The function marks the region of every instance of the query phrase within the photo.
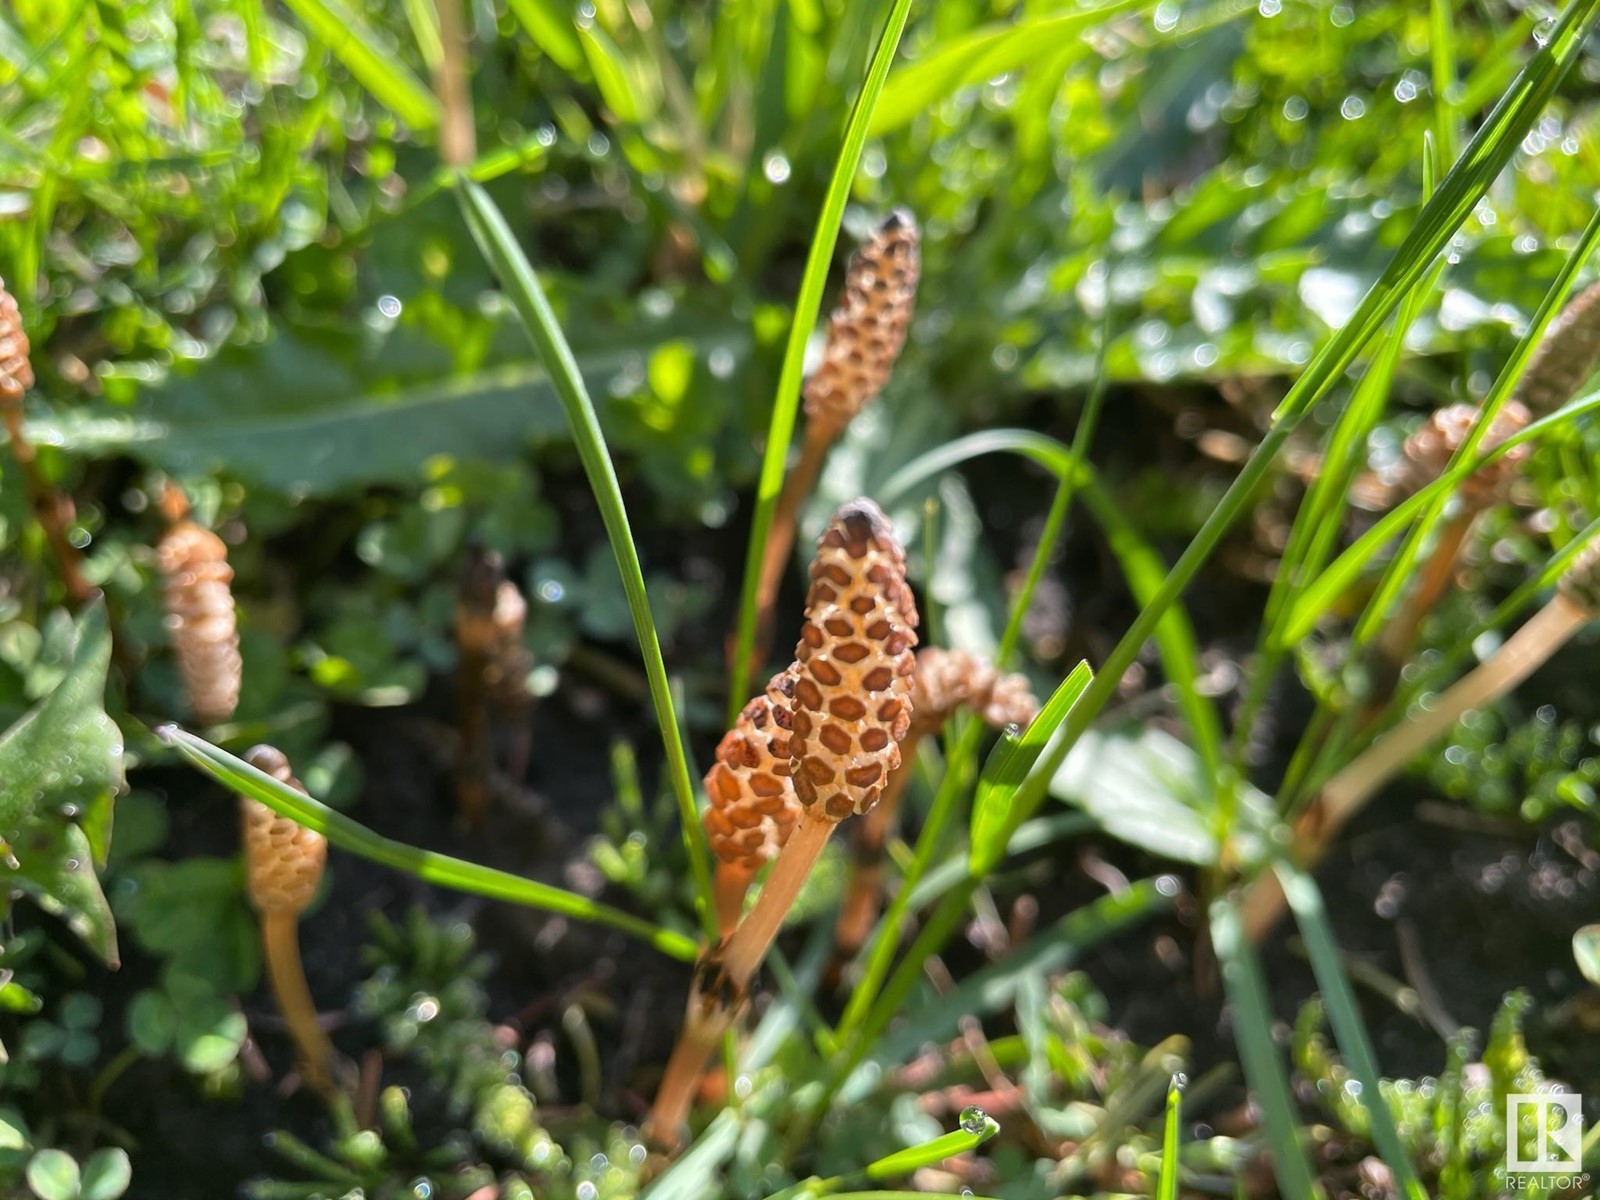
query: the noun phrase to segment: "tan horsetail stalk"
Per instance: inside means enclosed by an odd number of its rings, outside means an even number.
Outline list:
[[[490,806],[491,782],[496,766],[490,731],[491,712],[501,715],[510,726],[510,744],[504,769],[509,779],[521,781],[526,772],[531,744],[527,718],[531,700],[527,683],[534,663],[524,641],[528,605],[517,585],[506,577],[500,554],[475,545],[469,549],[458,580],[455,627],[458,656],[457,678],[460,739],[457,768],[457,805],[468,826],[481,823]]]
[[[871,500],[858,499],[841,506],[819,539],[795,666],[788,744],[790,777],[802,810],[754,906],[728,938],[706,949],[697,965],[683,1028],[645,1127],[650,1138],[676,1146],[700,1071],[748,999],[750,984],[832,831],[843,818],[872,809],[900,758],[899,742],[908,732],[912,717],[911,682],[918,615],[905,573],[905,556],[887,517]]]
[[[314,897],[325,867],[327,848],[325,839],[249,796],[240,797],[249,896],[260,917],[263,952],[275,1000],[292,1036],[306,1081],[324,1095],[333,1095],[333,1049],[319,1023],[299,952],[298,918]],[[246,761],[272,778],[304,794],[305,789],[293,775],[288,759],[273,746],[257,745],[245,754]]]

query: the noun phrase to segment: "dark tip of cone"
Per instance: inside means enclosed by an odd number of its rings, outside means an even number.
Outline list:
[[[915,231],[917,226],[915,218],[908,208],[898,207],[890,212],[879,225],[879,232],[884,233],[890,233],[904,230]]]

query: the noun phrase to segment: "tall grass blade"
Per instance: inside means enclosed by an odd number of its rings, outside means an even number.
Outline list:
[[[1019,785],[1090,684],[1094,674],[1085,661],[1071,672],[1026,729],[1014,735],[1008,730],[991,753],[979,780],[973,804],[970,828],[969,872],[976,878],[984,878],[999,865],[1015,827],[1010,822],[1011,802]]]
[[[1429,1200],[1406,1152],[1390,1110],[1380,1088],[1380,1077],[1372,1045],[1344,970],[1320,892],[1310,876],[1282,862],[1276,866],[1290,908],[1301,931],[1335,1037],[1349,1067],[1362,1088],[1359,1101],[1368,1114],[1372,1141],[1408,1200]]]
[[[460,205],[477,243],[517,311],[560,398],[619,569],[642,657],[699,900],[701,916],[709,937],[716,937],[716,928],[709,858],[668,678],[629,521],[605,439],[581,373],[537,277],[496,204],[478,184],[464,179],[459,188]]]
[[[235,793],[248,796],[324,837],[336,847],[430,883],[610,927],[642,939],[669,956],[685,962],[693,962],[698,945],[689,938],[576,893],[383,837],[323,803],[278,781],[231,754],[172,724],[157,729],[158,735],[193,765]]]
[[[936,1165],[952,1157],[969,1152],[995,1136],[1000,1130],[999,1123],[985,1114],[974,1116],[969,1129],[967,1120],[963,1120],[962,1128],[917,1146],[910,1147],[876,1160],[864,1169],[863,1174],[868,1180],[879,1181],[909,1174],[924,1167]]]
[[[1169,1086],[1166,1100],[1161,1162],[1156,1191],[1157,1200],[1177,1200],[1181,1173],[1179,1154],[1182,1097],[1184,1082],[1176,1076]]]
[[[1297,1136],[1298,1123],[1286,1073],[1271,1032],[1273,1020],[1258,960],[1244,933],[1238,909],[1230,899],[1216,900],[1211,909],[1211,932],[1227,993],[1233,1009],[1234,1034],[1246,1078],[1261,1113],[1275,1175],[1282,1195],[1300,1198],[1320,1197],[1324,1194],[1314,1180],[1312,1169]]]
[[[396,55],[366,25],[361,16],[340,0],[285,0],[287,5],[307,28],[374,98],[414,129],[430,129],[438,123],[440,112],[437,100]]]
[[[784,480],[785,467],[800,402],[805,346],[820,314],[824,290],[843,214],[863,153],[872,115],[882,92],[909,14],[911,0],[893,0],[861,91],[848,117],[843,141],[814,231],[794,310],[769,426],[747,550],[734,656],[730,674],[728,719],[730,724],[749,697],[750,660],[754,646],[757,598],[762,555]]]
[[[1089,29],[1117,15],[1148,6],[1151,0],[1113,0],[1094,8],[1065,13],[1047,10],[1016,21],[980,27],[945,43],[926,56],[895,73],[870,127],[872,136],[880,136],[901,127],[959,89],[1027,67],[1082,36]]]

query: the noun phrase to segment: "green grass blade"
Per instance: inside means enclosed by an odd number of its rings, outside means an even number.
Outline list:
[[[585,54],[572,14],[572,6],[562,4],[557,0],[509,0],[510,11],[541,50],[566,73],[571,74],[581,71],[585,63]]]
[[[1019,785],[1063,724],[1094,676],[1086,662],[1080,662],[1062,683],[1026,729],[1014,737],[1008,732],[993,749],[980,777],[972,809],[970,828],[969,873],[975,878],[984,878],[999,865],[1015,827],[1010,822],[1011,801]]]
[[[924,1167],[936,1165],[952,1157],[969,1152],[995,1136],[1000,1130],[999,1122],[983,1114],[972,1119],[977,1129],[966,1128],[967,1122],[963,1120],[963,1127],[917,1146],[910,1147],[881,1158],[868,1165],[862,1172],[867,1179],[879,1181],[909,1174]]]
[[[621,576],[640,649],[681,820],[683,834],[700,902],[701,918],[710,937],[717,935],[709,858],[669,682],[637,552],[617,479],[599,422],[580,371],[536,275],[494,201],[475,183],[463,180],[459,192],[462,209],[474,237],[521,318],[566,412],[575,444],[604,523]]]
[[[156,731],[163,741],[177,749],[190,763],[235,793],[258,800],[276,812],[324,836],[333,846],[437,885],[608,926],[644,940],[663,953],[684,962],[693,962],[698,949],[694,940],[652,924],[640,918],[566,890],[385,838],[325,804],[276,780],[242,760],[174,725],[165,725]]]
[[[959,89],[1021,69],[1077,39],[1089,29],[1121,13],[1145,7],[1151,0],[1113,0],[1098,7],[1067,13],[1048,11],[1013,22],[982,26],[940,46],[930,54],[896,72],[870,127],[871,136],[881,136],[901,127]]]
[[[1458,95],[1454,0],[1431,0],[1429,40],[1433,96],[1435,107],[1435,135],[1441,153],[1446,160],[1453,160],[1459,145],[1459,125],[1456,104]]]
[[[1166,1100],[1161,1162],[1156,1191],[1157,1200],[1177,1200],[1181,1173],[1179,1154],[1182,1097],[1184,1083],[1178,1076],[1174,1078],[1169,1086]]]
[[[1211,909],[1211,932],[1225,987],[1233,1009],[1234,1034],[1248,1085],[1256,1098],[1271,1154],[1273,1170],[1283,1195],[1299,1198],[1320,1197],[1323,1193],[1314,1180],[1313,1172],[1297,1136],[1298,1123],[1285,1069],[1272,1035],[1273,1019],[1259,963],[1244,933],[1238,909],[1230,899],[1216,900]]]
[[[284,0],[316,40],[323,44],[373,97],[413,129],[430,129],[438,123],[439,109],[437,100],[400,59],[365,24],[361,17],[340,0]]]
[[[1405,1195],[1412,1200],[1429,1200],[1402,1143],[1393,1115],[1382,1095],[1378,1068],[1372,1045],[1344,970],[1319,890],[1310,876],[1284,863],[1276,867],[1289,905],[1303,938],[1336,1040],[1362,1090],[1358,1099],[1368,1115],[1373,1143]]]
[[[724,1109],[708,1126],[689,1149],[643,1192],[644,1200],[700,1200],[718,1193],[722,1167],[735,1151],[743,1125],[736,1110]]]
[[[938,954],[964,918],[978,882],[969,876],[959,888],[947,894],[922,928],[834,1067],[829,1083],[812,1110],[819,1114],[868,1054],[884,1065],[902,1061],[924,1042],[952,1037],[967,1016],[993,1014],[1012,1002],[1022,977],[1044,975],[1070,967],[1089,949],[1170,906],[1171,900],[1154,880],[1138,880],[1123,892],[1104,896],[1069,913],[997,961],[964,978],[954,990],[908,1012],[904,1009],[931,955]],[[884,1034],[899,1013],[906,1018],[898,1027]]]
[[[795,427],[800,397],[806,344],[819,315],[828,274],[844,211],[863,153],[872,115],[882,92],[910,11],[911,0],[894,0],[861,91],[848,117],[843,141],[814,231],[794,310],[769,426],[747,550],[729,692],[729,724],[749,697],[749,667],[754,644],[757,595],[761,559],[783,483],[786,462]]]
[[[1112,304],[1104,304],[1097,336],[1094,379],[1075,427],[1071,449],[1072,469],[1061,473],[1055,495],[1030,561],[1023,584],[1016,594],[995,656],[996,665],[1003,670],[1010,666],[1035,595],[1063,533],[1080,474],[1075,467],[1088,461],[1090,447],[1097,429],[1108,391],[1107,351],[1112,338]],[[1108,299],[1114,278],[1114,271],[1107,278]]]
[[[1554,554],[1542,569],[1525,580],[1486,618],[1456,640],[1447,656],[1447,662],[1456,663],[1470,653],[1473,645],[1484,633],[1505,627],[1540,595],[1559,580],[1582,551],[1600,535],[1600,517],[1578,532]]]

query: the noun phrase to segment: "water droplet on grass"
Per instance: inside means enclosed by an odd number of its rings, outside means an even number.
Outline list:
[[[972,1135],[983,1133],[987,1127],[988,1117],[984,1109],[975,1105],[971,1105],[964,1108],[961,1112],[959,1120],[960,1128],[965,1132]]]

